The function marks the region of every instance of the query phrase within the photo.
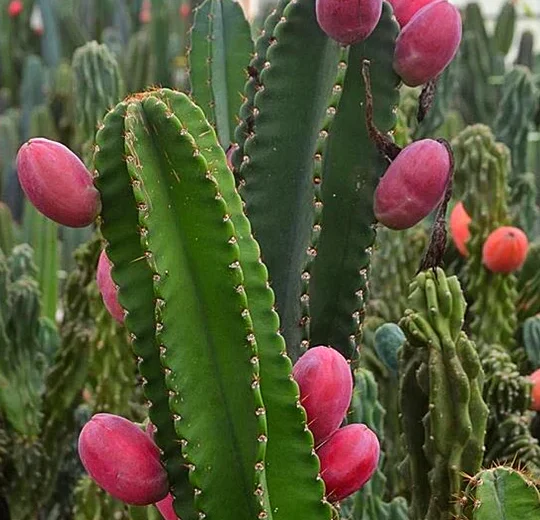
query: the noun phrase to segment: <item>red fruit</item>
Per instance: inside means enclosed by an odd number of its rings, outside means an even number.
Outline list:
[[[316,0],[316,14],[319,25],[324,32],[331,38],[344,45],[349,45],[363,41],[373,32],[381,16],[382,8],[382,0]]]
[[[159,502],[155,504],[156,507],[162,516],[166,520],[180,520],[173,508],[173,496],[169,493],[164,499]]]
[[[461,17],[458,9],[445,0],[438,0],[423,7],[416,14],[402,30],[397,39],[394,57],[394,68],[405,84],[413,87],[421,85],[438,76],[448,65],[452,60],[457,52],[461,40],[462,30]]]
[[[151,21],[152,14],[151,13],[151,4],[150,0],[143,0],[143,1],[139,15],[139,19],[140,23],[145,24],[150,23]]]
[[[379,442],[375,434],[364,424],[351,424],[336,431],[317,451],[321,464],[321,476],[325,482],[327,499],[333,502],[341,500],[359,490],[372,476],[378,465],[380,450]]]
[[[105,307],[114,319],[116,319],[119,323],[123,323],[124,319],[124,311],[118,301],[118,289],[111,276],[112,264],[106,254],[105,250],[103,250],[100,255],[98,262],[96,279],[98,287],[102,296]]]
[[[489,235],[484,244],[482,254],[482,261],[488,270],[499,273],[510,273],[519,269],[525,261],[528,250],[528,240],[526,235],[521,229],[509,226],[504,226],[498,228]]]
[[[445,146],[431,139],[425,139],[413,143],[403,149],[389,167],[376,188],[374,200],[374,212],[378,221],[389,228],[399,230],[410,228],[427,216],[440,203],[443,196],[449,179],[450,161],[449,154]]]
[[[449,223],[450,233],[458,251],[467,258],[468,254],[466,244],[470,237],[469,225],[472,220],[470,216],[467,213],[462,202],[458,202],[453,209],[450,216]]]
[[[155,443],[136,425],[125,418],[109,414],[101,413],[94,415],[82,430],[79,439],[78,448],[81,461],[91,478],[102,488],[114,497],[128,504],[135,505],[147,505],[156,503],[165,498],[168,492],[167,474],[160,461],[160,452]]]
[[[191,12],[191,8],[189,4],[190,3],[182,3],[182,4],[179,9],[180,16],[183,18],[188,18]]]
[[[423,7],[435,1],[436,0],[388,0],[393,7],[394,14],[400,25],[403,28],[418,11]]]
[[[540,411],[540,370],[539,368],[529,376],[533,385],[531,397],[532,397],[531,407],[529,407],[533,410]]]
[[[94,187],[92,175],[78,157],[63,144],[43,138],[35,138],[22,145],[17,156],[17,168],[19,180],[24,191],[31,203],[43,214],[49,218],[63,225],[71,227],[84,227],[89,225],[96,219],[101,207],[99,193]]]
[[[306,410],[309,428],[315,438],[315,445],[318,445],[338,429],[347,412],[352,396],[353,381],[349,365],[344,357],[337,351],[329,347],[319,346],[309,349],[296,363],[293,369],[293,376],[300,389],[301,403]]]
[[[23,10],[24,7],[22,1],[18,0],[13,0],[9,3],[8,10],[8,14],[12,19],[20,15]]]

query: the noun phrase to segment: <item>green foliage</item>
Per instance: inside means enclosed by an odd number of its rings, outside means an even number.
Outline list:
[[[457,277],[447,278],[441,268],[419,273],[411,285],[408,309],[400,323],[408,340],[401,351],[400,366],[400,406],[404,439],[408,452],[405,462],[408,473],[408,481],[412,494],[410,513],[413,518],[444,519],[458,511],[453,499],[462,489],[462,473],[473,474],[479,470],[482,462],[485,428],[488,410],[482,398],[484,375],[475,346],[462,330],[466,304]]]

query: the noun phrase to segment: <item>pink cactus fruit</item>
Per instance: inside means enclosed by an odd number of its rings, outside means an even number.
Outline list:
[[[78,446],[79,455],[83,465],[90,476],[98,485],[114,497],[130,505],[149,505],[159,502],[165,498],[169,490],[166,472],[160,461],[160,452],[155,443],[136,425],[123,417],[102,413],[93,416],[81,431]]]
[[[98,215],[101,207],[99,192],[94,188],[92,175],[78,157],[63,144],[43,138],[35,138],[22,145],[17,156],[17,168],[19,180],[24,191],[31,203],[45,216],[63,225],[71,227],[84,227],[90,225]]]
[[[8,8],[8,14],[10,18],[15,18],[19,16],[23,10],[24,6],[21,0],[13,0],[9,3]]]
[[[339,352],[332,348],[324,346],[318,346],[309,349],[296,363],[293,369],[293,376],[299,386],[301,402],[307,413],[308,425],[315,439],[315,445],[319,445],[335,431],[339,428],[347,412],[352,396],[353,381],[349,365],[346,360]]]
[[[180,520],[173,508],[173,500],[174,502],[173,496],[169,493],[164,499],[157,503],[155,505],[158,510],[162,516],[166,520]]]
[[[332,502],[339,501],[359,490],[371,477],[377,468],[380,452],[379,442],[375,434],[365,424],[350,424],[336,431],[323,445],[318,448],[317,452],[321,465],[321,476],[325,482],[327,499]]]
[[[152,18],[151,7],[151,1],[149,0],[143,0],[143,1],[139,15],[139,20],[141,24],[146,24],[150,23]]]
[[[124,311],[118,300],[118,288],[114,282],[111,275],[112,267],[113,266],[106,254],[105,250],[102,250],[98,262],[96,279],[98,287],[102,296],[105,307],[114,319],[121,323],[124,321]]]
[[[382,10],[382,0],[316,0],[316,14],[319,25],[324,32],[331,38],[344,45],[350,45],[363,41],[372,33],[380,19]]]
[[[535,411],[540,412],[540,369],[538,369],[529,376],[533,386],[531,394],[531,404],[530,408]]]
[[[445,0],[438,0],[421,8],[403,29],[397,38],[394,57],[394,69],[402,79],[404,83],[412,87],[419,86],[437,77],[448,65],[452,60],[457,52],[462,37],[462,24],[459,10],[454,6]]]
[[[448,151],[444,145],[431,139],[425,139],[413,143],[403,149],[389,167],[376,188],[374,200],[374,212],[378,221],[390,229],[403,230],[413,226],[427,216],[441,202],[449,179],[450,167],[450,159]]]
[[[419,10],[423,7],[435,1],[436,0],[388,0],[393,8],[394,14],[399,23],[401,27],[404,27]]]

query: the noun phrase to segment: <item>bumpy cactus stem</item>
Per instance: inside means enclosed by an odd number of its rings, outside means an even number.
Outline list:
[[[400,323],[407,337],[400,359],[400,401],[405,442],[409,453],[407,459],[412,494],[411,511],[413,518],[444,519],[458,511],[453,499],[462,489],[461,472],[474,473],[479,470],[482,462],[484,434],[488,410],[482,398],[483,371],[474,345],[461,330],[465,311],[465,302],[457,277],[448,278],[441,269],[420,272],[411,285],[409,309]]]

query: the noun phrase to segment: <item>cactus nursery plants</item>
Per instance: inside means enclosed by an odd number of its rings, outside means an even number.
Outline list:
[[[465,520],[540,519],[540,255],[538,114],[540,93],[536,59],[511,67],[505,57],[513,44],[518,6],[505,2],[491,36],[475,3],[461,10],[448,0],[278,0],[262,17],[247,20],[241,5],[231,0],[76,1],[0,2],[0,192],[6,203],[0,206],[0,519],[5,520],[179,520]]]

